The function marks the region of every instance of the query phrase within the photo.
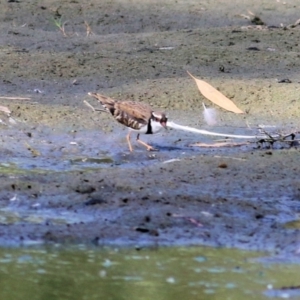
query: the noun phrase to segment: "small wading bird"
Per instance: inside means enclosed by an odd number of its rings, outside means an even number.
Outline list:
[[[108,97],[102,95],[97,93],[89,93],[87,94],[97,99],[106,110],[108,112],[120,123],[130,128],[130,130],[126,138],[129,146],[129,149],[132,153],[133,149],[130,140],[130,136],[132,131],[138,132],[136,140],[147,148],[148,151],[153,151],[158,150],[144,142],[139,139],[140,133],[149,134],[154,134],[160,132],[164,127],[166,130],[167,120],[168,120],[164,112],[154,112],[150,106],[144,103],[132,101],[118,101]]]

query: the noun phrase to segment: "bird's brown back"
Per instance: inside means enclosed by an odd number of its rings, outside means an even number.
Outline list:
[[[89,93],[89,95],[97,99],[106,109],[106,110],[110,112],[118,122],[126,126],[137,130],[141,128],[142,126],[147,125],[151,116],[152,110],[150,106],[144,103],[132,101],[117,101],[113,99],[97,93]]]

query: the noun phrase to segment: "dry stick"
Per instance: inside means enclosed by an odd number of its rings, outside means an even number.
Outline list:
[[[213,157],[217,158],[226,159],[230,159],[242,161],[246,161],[247,159],[235,157],[224,156],[220,156],[216,155]]]
[[[99,111],[108,113],[108,111],[104,109],[95,109],[88,101],[84,100],[83,103],[93,110],[95,113],[95,111]]]
[[[87,21],[84,21],[84,23],[86,27],[86,36],[89,37],[89,36],[94,34],[90,26]]]
[[[94,107],[89,103],[87,102],[89,101],[84,100],[83,103],[93,110],[95,112],[96,111]]]
[[[203,224],[198,221],[195,219],[191,217],[186,216],[177,214],[172,214],[172,217],[178,218],[182,218],[190,222],[198,227],[203,227]]]
[[[230,147],[238,147],[246,145],[247,145],[251,142],[246,141],[248,142],[237,143],[229,142],[213,143],[215,144],[199,143],[200,142],[191,144],[189,145],[195,147],[209,148],[213,148]]]
[[[297,27],[300,23],[300,19],[298,19],[294,24],[290,24],[285,27],[289,28],[293,28]]]
[[[40,156],[40,152],[39,151],[35,149],[26,142],[25,143],[24,142],[25,146],[27,149],[28,150],[31,152],[34,157],[39,156]]]
[[[278,133],[275,137],[270,134],[264,130],[265,129],[260,128],[261,131],[266,134],[267,137],[260,140],[258,142],[262,143],[267,142],[265,143],[270,143],[272,144],[276,142],[288,143],[288,144],[292,145],[295,143],[299,143],[299,140],[295,139],[297,133],[299,133],[300,132],[290,133],[285,135],[279,134]],[[287,140],[290,136],[291,140]]]
[[[19,97],[12,97],[0,96],[0,99],[4,99],[15,100],[31,100],[31,98]]]

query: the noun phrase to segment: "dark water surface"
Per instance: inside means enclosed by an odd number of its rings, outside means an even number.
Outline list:
[[[265,299],[278,296],[285,299],[291,295],[289,290],[274,290],[284,286],[295,286],[300,280],[299,265],[291,264],[282,265],[278,262],[256,259],[264,254],[228,249],[213,249],[200,247],[184,248],[132,249],[92,248],[81,246],[66,248],[61,246],[46,248],[8,248],[0,250],[0,299],[8,299],[97,299],[132,299],[182,299]]]

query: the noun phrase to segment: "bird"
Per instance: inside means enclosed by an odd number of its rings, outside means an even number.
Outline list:
[[[167,129],[167,124],[168,118],[164,112],[158,112],[154,111],[148,104],[140,102],[135,101],[119,100],[115,100],[106,96],[102,95],[98,93],[93,93],[91,92],[87,95],[94,97],[99,101],[106,111],[110,113],[115,119],[117,121],[130,129],[126,137],[128,144],[130,152],[133,152],[133,148],[131,144],[130,138],[132,131],[138,132],[136,139],[139,143],[146,147],[147,151],[158,151],[155,148],[142,141],[139,137],[140,133],[147,134],[154,134],[160,132],[163,128]]]

